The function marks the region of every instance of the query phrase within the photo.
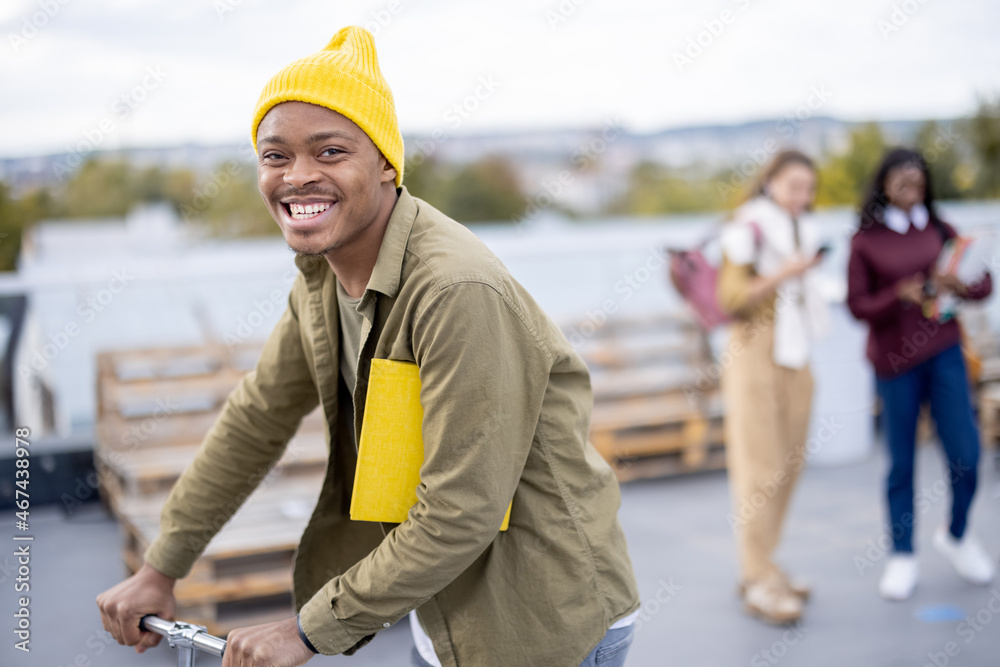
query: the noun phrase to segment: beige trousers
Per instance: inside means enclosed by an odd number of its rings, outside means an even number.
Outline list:
[[[813,379],[810,368],[792,369],[775,365],[772,354],[774,335],[773,321],[762,316],[748,321],[738,321],[731,326],[727,354],[719,358],[723,368],[721,383],[725,408],[725,433],[728,471],[733,507],[729,523],[737,535],[742,580],[746,583],[784,575],[772,558],[778,546],[789,501],[801,470],[806,464],[805,453],[813,390]]]

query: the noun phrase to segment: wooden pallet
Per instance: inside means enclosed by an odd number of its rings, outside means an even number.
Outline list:
[[[253,369],[260,354],[259,344],[233,347],[213,346],[104,352],[98,356],[98,403],[96,460],[101,474],[101,497],[119,520],[125,536],[123,558],[130,573],[142,565],[144,551],[159,532],[159,515],[170,489],[195,456],[209,430],[215,423],[227,398],[247,372]],[[204,625],[219,635],[239,627],[291,617],[292,566],[295,551],[322,484],[328,458],[323,415],[319,407],[305,418],[282,456],[258,488],[212,540],[187,577],[177,583],[178,616]]]
[[[97,408],[97,446],[99,450],[141,449],[200,441],[215,422],[225,401],[245,374],[255,366],[261,346],[243,345],[231,349],[221,346],[191,347],[104,352],[98,355]],[[303,420],[302,430],[323,431],[322,413],[317,409]]]
[[[245,345],[231,348],[215,345],[208,346],[119,350],[100,352],[97,357],[97,421],[101,422],[111,415],[127,420],[154,418],[167,415],[210,412],[218,409],[243,376],[253,369],[261,350],[260,345]]]
[[[702,371],[711,361],[706,337],[690,320],[671,315],[611,320],[581,345],[580,352],[590,367],[594,398],[590,436],[590,441],[615,470],[619,480],[709,469],[724,465],[722,413],[717,381],[708,380]]]
[[[222,402],[207,411],[174,412],[168,415],[126,418],[119,413],[106,413],[97,424],[95,430],[97,450],[104,451],[142,450],[201,441],[215,423],[221,411]],[[303,419],[298,432],[324,432],[324,424],[321,410],[317,407]]]
[[[253,369],[260,351],[260,346],[245,345],[232,348],[213,346],[103,352],[98,357],[98,411],[95,456],[102,470],[102,498],[114,512],[121,501],[168,489],[190,462],[205,436],[216,422],[226,399],[249,369]],[[327,458],[322,410],[317,408],[304,418],[285,455],[278,465],[305,472],[324,469]]]
[[[233,628],[276,620],[293,614],[291,606],[292,569],[295,550],[319,494],[323,479],[321,475],[290,478],[285,477],[267,478],[216,535],[186,577],[178,581],[175,590],[178,617],[207,626],[212,633],[223,634]],[[159,511],[166,497],[162,494],[139,500],[123,508],[119,516],[124,535],[123,559],[130,574],[142,565],[144,552],[159,531]]]
[[[1000,451],[1000,381],[981,386],[979,393],[979,415],[982,446],[986,449],[992,449]]]
[[[622,458],[613,462],[612,467],[619,481],[624,482],[633,480],[663,477],[725,469],[726,465],[726,456],[724,444],[719,443],[707,446],[701,458],[693,462],[685,459],[683,453],[679,452],[640,457]]]
[[[1000,456],[1000,339],[992,330],[989,321],[987,309],[982,305],[968,304],[960,316],[964,336],[963,346],[969,346],[979,359],[977,383],[973,392],[974,401],[978,409],[982,445],[984,449],[992,449]]]
[[[619,344],[613,339],[600,339],[584,346],[581,352],[592,370],[634,368],[649,364],[676,363],[689,366],[697,363],[704,356],[703,343],[698,332],[677,328],[677,323],[668,320],[662,323],[669,329],[661,333],[646,330],[646,322],[639,324],[627,347]],[[611,330],[617,337],[627,334],[628,330],[618,326]]]
[[[195,457],[201,443],[191,443],[158,448],[119,452],[96,452],[95,456],[111,509],[117,514],[120,505],[127,505],[147,496],[167,493]],[[322,432],[300,432],[289,441],[284,453],[274,467],[286,477],[308,477],[324,470],[329,456],[326,442]]]
[[[595,447],[612,466],[619,469],[619,479],[634,478],[643,469],[654,475],[658,467],[636,466],[636,459],[666,455],[678,461],[677,471],[697,470],[708,464],[711,452],[723,446],[723,424],[721,407],[715,399],[716,407],[706,410],[693,406],[685,396],[676,393],[647,396],[596,404],[593,411],[590,438]]]
[[[979,382],[981,387],[993,384],[1000,382],[1000,356],[994,357],[983,357],[981,362]]]
[[[591,376],[595,403],[618,400],[636,396],[646,396],[683,394],[686,387],[695,387],[698,380],[698,370],[687,366],[656,364],[610,371],[594,371]]]

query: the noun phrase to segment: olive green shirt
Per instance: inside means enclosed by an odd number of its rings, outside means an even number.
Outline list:
[[[176,483],[162,511],[160,534],[144,555],[152,567],[172,577],[183,577],[217,531],[277,461],[304,416],[321,404],[331,449],[323,488],[296,552],[293,577],[295,605],[307,637],[322,654],[351,654],[414,608],[444,667],[517,665],[578,666],[615,622],[640,607],[637,586],[617,513],[621,495],[613,472],[588,441],[592,396],[588,369],[557,327],[476,235],[401,187],[359,310],[365,313],[353,403],[339,372],[339,318],[334,275],[323,257],[296,257],[299,271],[281,319],[267,341],[257,365],[234,389],[190,466]],[[372,357],[414,362],[420,369],[424,456],[415,504],[402,524],[351,521],[348,514],[357,454],[351,435],[360,431]],[[507,506],[512,502],[509,530],[499,531]]]

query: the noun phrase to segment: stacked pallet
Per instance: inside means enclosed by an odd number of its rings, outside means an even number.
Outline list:
[[[220,346],[105,352],[98,356],[97,420],[95,462],[101,474],[102,499],[118,519],[125,536],[123,558],[130,573],[141,567],[143,553],[159,531],[159,514],[172,486],[194,457],[205,435],[215,422],[224,403],[241,378],[254,367],[261,348],[249,345],[231,348]],[[176,584],[177,617],[206,626],[215,634],[224,634],[233,628],[275,620],[291,615],[291,568],[293,554],[319,493],[328,456],[322,416],[318,409],[305,418],[281,459],[212,541],[187,577]]]
[[[1000,383],[995,382],[981,388],[979,394],[979,416],[981,435],[981,441],[984,448],[1000,451]]]
[[[722,407],[717,373],[713,373],[711,351],[704,333],[689,319],[678,316],[661,315],[647,318],[610,320],[600,327],[575,326],[573,331],[592,331],[591,335],[579,344],[578,350],[590,367],[594,398],[590,437],[592,444],[612,466],[620,481],[725,467],[722,422]]]
[[[969,374],[976,390],[1000,382],[1000,346],[989,321],[988,312],[983,305],[968,304],[962,312],[959,318],[963,334],[963,348],[967,354],[967,363],[971,362]]]
[[[967,353],[966,358],[973,387],[974,398],[978,408],[982,443],[984,447],[1000,451],[1000,343],[990,324],[987,310],[983,306],[969,304],[960,316],[964,336],[963,347]]]

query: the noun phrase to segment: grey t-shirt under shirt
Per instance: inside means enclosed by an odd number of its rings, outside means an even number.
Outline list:
[[[341,374],[353,399],[356,382],[356,375],[360,349],[360,343],[362,324],[364,317],[357,309],[362,297],[352,297],[347,294],[339,280],[336,284],[340,321],[340,363]]]

